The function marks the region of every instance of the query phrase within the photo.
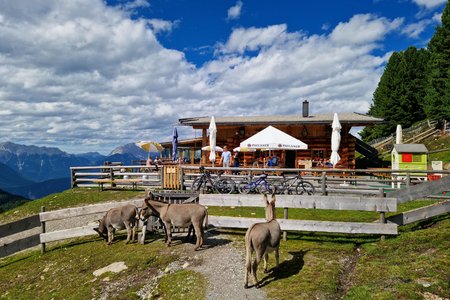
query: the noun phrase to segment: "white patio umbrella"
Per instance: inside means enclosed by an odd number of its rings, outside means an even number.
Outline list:
[[[212,163],[214,167],[214,165],[216,158],[216,141],[217,129],[214,116],[212,116],[211,119],[209,127],[209,140],[210,152],[209,159]]]
[[[209,146],[205,146],[201,148],[201,150],[206,151],[211,151],[212,148],[208,145]],[[216,152],[223,152],[223,148],[222,148],[218,146],[217,146],[214,148]]]
[[[396,130],[396,144],[402,144],[403,137],[402,136],[402,126],[399,124],[398,123]]]
[[[301,150],[308,149],[307,144],[272,126],[269,126],[264,129],[240,143],[240,147],[249,149],[272,150]]]
[[[337,113],[334,113],[333,121],[332,126],[331,147],[332,153],[331,152],[330,162],[333,166],[334,168],[335,164],[337,164],[340,159],[338,152],[340,144],[341,138],[340,132],[342,127],[339,121],[339,119]]]

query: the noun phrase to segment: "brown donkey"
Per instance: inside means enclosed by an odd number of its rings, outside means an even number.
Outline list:
[[[204,228],[207,228],[208,224],[208,213],[207,208],[199,204],[194,203],[176,204],[172,204],[154,200],[153,194],[149,193],[148,197],[144,198],[144,203],[141,209],[140,218],[143,220],[147,219],[151,216],[157,216],[163,223],[165,228],[166,238],[166,243],[169,247],[171,243],[171,225],[179,227],[188,227],[193,226],[197,240],[195,250],[197,250],[203,245],[204,235]],[[190,227],[189,232],[190,234],[191,229]]]
[[[267,273],[267,269],[268,253],[274,251],[275,251],[276,266],[278,269],[279,263],[279,247],[281,235],[281,231],[280,226],[276,219],[275,200],[276,202],[275,195],[272,195],[272,201],[268,202],[267,194],[264,194],[266,222],[262,223],[256,223],[249,227],[245,236],[246,258],[246,266],[244,282],[244,287],[248,289],[248,276],[250,272],[253,277],[255,287],[259,288],[257,277],[257,269],[261,259],[264,258],[264,272]],[[252,253],[254,250],[257,256],[252,260]]]

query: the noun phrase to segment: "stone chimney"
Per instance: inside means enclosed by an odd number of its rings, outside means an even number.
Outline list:
[[[309,103],[306,99],[305,101],[303,101],[302,109],[302,113],[303,117],[309,117]]]

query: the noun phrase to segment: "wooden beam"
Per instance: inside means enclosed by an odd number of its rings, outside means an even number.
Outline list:
[[[358,196],[325,196],[313,195],[309,196],[305,195],[276,195],[276,207],[315,209],[348,210],[352,210],[386,212],[395,212],[397,209],[397,202],[395,198],[368,197]],[[263,195],[223,194],[199,194],[199,203],[208,206],[234,206],[257,207],[264,207]]]
[[[340,233],[363,234],[385,234],[394,235],[398,234],[397,228],[397,224],[364,223],[352,222],[337,222],[321,221],[303,220],[279,219],[281,230],[294,231],[310,231],[319,232]],[[209,224],[217,227],[232,228],[242,228],[244,229],[250,227],[253,223],[265,222],[265,219],[253,218],[224,217],[220,216],[209,216]]]
[[[133,199],[133,200],[118,202],[113,202],[103,203],[91,205],[80,207],[69,208],[52,211],[44,212],[39,214],[40,220],[41,222],[45,222],[54,220],[67,219],[67,218],[80,216],[99,213],[105,212],[112,208],[122,206],[128,204],[132,204],[138,207],[142,206],[143,202],[143,199]]]
[[[387,197],[394,197],[398,199],[398,203],[402,203],[407,202],[413,200],[421,199],[434,194],[449,190],[450,184],[450,176],[445,176],[438,180],[426,182],[416,185],[405,188],[392,192],[386,194]]]
[[[11,235],[37,227],[41,225],[40,222],[39,215],[34,215],[17,221],[5,224],[0,226],[0,238]]]
[[[4,257],[29,248],[34,247],[39,245],[40,241],[39,234],[36,234],[22,239],[16,240],[10,243],[1,245],[0,250],[0,257]]]
[[[412,223],[418,221],[423,220],[439,215],[447,213],[450,211],[450,201],[446,201],[437,203],[424,207],[405,212],[399,214],[391,217],[387,218],[387,221],[394,223],[398,225],[404,225]]]
[[[41,243],[45,243],[57,241],[66,239],[79,237],[91,235],[96,235],[97,233],[92,229],[98,226],[97,224],[94,225],[88,225],[80,227],[62,230],[44,233],[40,234],[40,241]]]

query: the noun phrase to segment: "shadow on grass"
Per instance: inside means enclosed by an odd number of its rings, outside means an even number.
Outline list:
[[[265,276],[260,282],[260,286],[262,287],[266,285],[275,280],[283,279],[288,278],[300,272],[304,265],[304,255],[310,250],[302,250],[288,253],[292,255],[292,259],[284,261],[280,264],[278,269],[275,267],[271,269],[269,275]]]

